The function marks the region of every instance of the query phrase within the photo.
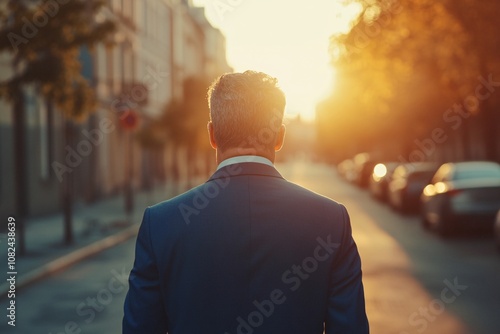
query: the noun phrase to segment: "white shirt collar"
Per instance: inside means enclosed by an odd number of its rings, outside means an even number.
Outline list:
[[[268,165],[272,167],[274,166],[272,162],[268,159],[260,156],[247,155],[243,155],[245,156],[238,156],[230,158],[227,159],[223,161],[218,165],[217,170],[218,170],[229,165],[248,162],[259,163]]]

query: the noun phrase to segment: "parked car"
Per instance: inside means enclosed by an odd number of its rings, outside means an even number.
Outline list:
[[[400,165],[395,169],[388,187],[388,203],[396,210],[405,213],[412,213],[420,211],[420,197],[424,188],[430,183],[432,178],[439,166],[434,163],[413,163]]]
[[[353,159],[354,163],[355,182],[358,186],[363,187],[367,187],[371,176],[373,171],[373,169],[376,164],[375,160],[367,153],[361,153],[356,155]]]
[[[385,162],[383,163],[379,163],[374,166],[372,174],[369,180],[369,187],[371,193],[374,197],[386,202],[388,195],[388,185],[392,178],[395,169],[398,167],[399,163],[395,162]]]
[[[493,162],[476,161],[472,162],[445,163],[437,171],[430,184],[425,187],[421,196],[422,214],[422,226],[434,229],[442,236],[447,236],[461,227],[476,228],[491,228],[496,214],[500,207],[500,165]]]
[[[497,213],[494,227],[494,231],[495,241],[498,251],[500,251],[500,209]]]

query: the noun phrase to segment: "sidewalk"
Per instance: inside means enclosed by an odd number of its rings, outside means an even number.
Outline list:
[[[74,206],[73,223],[74,241],[72,245],[65,245],[63,241],[63,214],[58,214],[43,218],[27,219],[26,224],[26,256],[16,255],[16,290],[18,291],[30,284],[54,274],[80,261],[136,236],[145,207],[173,197],[177,191],[173,185],[157,187],[149,191],[136,192],[134,196],[134,211],[128,218],[124,210],[124,200],[123,195],[105,199],[95,203],[81,207]],[[0,260],[2,271],[6,272],[7,254],[6,234],[0,234]],[[9,286],[3,278],[0,285],[0,299],[6,297]]]

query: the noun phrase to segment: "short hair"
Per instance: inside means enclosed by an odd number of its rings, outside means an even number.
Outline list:
[[[278,86],[278,79],[261,72],[247,71],[243,73],[231,73],[220,76],[210,87],[208,93],[208,100],[210,111],[210,118],[213,124],[214,138],[219,149],[223,151],[229,148],[256,148],[257,145],[266,150],[273,150],[275,145],[277,135],[282,123],[286,101],[284,93]]]

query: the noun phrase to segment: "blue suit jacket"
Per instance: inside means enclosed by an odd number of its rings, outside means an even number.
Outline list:
[[[216,334],[323,334],[364,334],[369,332],[365,309],[360,260],[356,245],[352,238],[349,217],[344,206],[285,180],[272,166],[255,163],[242,163],[224,167],[218,171],[204,184],[172,199],[146,209],[137,239],[135,262],[129,278],[130,287],[124,305],[123,333]]]

